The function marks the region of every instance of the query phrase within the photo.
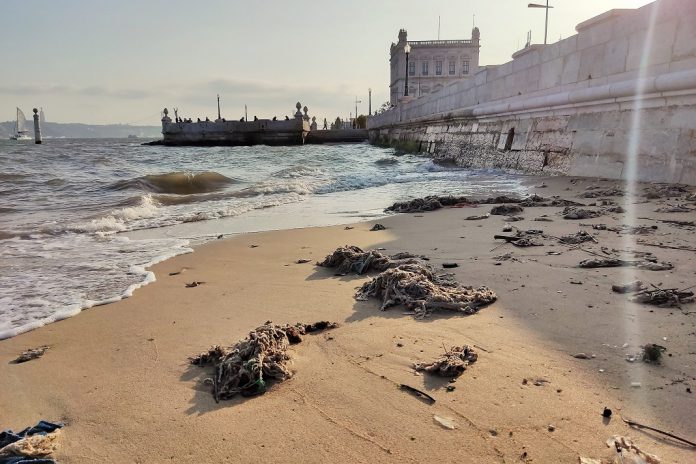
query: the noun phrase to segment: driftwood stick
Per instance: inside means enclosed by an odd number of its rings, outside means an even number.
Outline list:
[[[401,389],[409,392],[420,398],[426,399],[431,405],[437,401],[431,396],[424,392],[420,390],[405,384],[400,384],[399,387]]]
[[[506,241],[507,242],[514,242],[522,238],[523,237],[512,236],[500,235],[496,234],[495,236],[494,234],[494,239],[501,239]]]
[[[628,425],[634,427],[641,428],[653,431],[664,435],[682,442],[696,448],[696,443],[693,442],[670,433],[653,427],[638,423],[634,421],[625,419],[624,417],[621,417],[624,422]]]

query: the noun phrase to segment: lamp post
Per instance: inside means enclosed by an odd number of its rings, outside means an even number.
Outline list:
[[[357,106],[360,102],[361,104],[361,100],[358,100],[356,95],[355,100],[355,124],[357,127],[357,123],[358,111]]]
[[[528,4],[528,8],[544,8],[545,10],[545,25],[544,44],[547,44],[548,21],[548,10],[554,6],[549,6],[549,0],[546,0],[546,5],[533,3]]]
[[[404,96],[409,96],[408,87],[409,64],[409,56],[411,49],[410,45],[407,43],[404,48],[405,53],[406,57],[406,70],[405,85],[405,89]]]
[[[372,89],[370,88],[368,88],[368,113],[371,117],[372,114],[371,109],[371,95]]]

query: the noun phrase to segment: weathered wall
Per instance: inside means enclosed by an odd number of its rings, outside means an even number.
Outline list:
[[[453,84],[432,95],[401,103],[396,108],[368,120],[371,141],[427,151],[435,156],[453,159],[468,166],[496,166],[538,172],[615,177],[626,177],[626,160],[634,139],[638,177],[644,180],[696,183],[696,2],[689,0],[659,0],[637,10],[613,10],[578,25],[578,34],[551,45],[534,45],[516,53],[511,62],[482,69],[474,78]],[[509,130],[514,129],[511,147],[505,147]]]
[[[277,121],[262,119],[254,121],[208,121],[185,123],[187,122],[173,122],[166,116],[162,120],[163,145],[254,145],[258,144],[273,145],[300,145],[304,143],[304,139],[309,130],[309,123],[301,118]]]

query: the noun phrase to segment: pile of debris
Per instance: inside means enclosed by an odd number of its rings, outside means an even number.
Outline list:
[[[654,286],[653,289],[641,289],[634,294],[632,300],[639,303],[654,305],[660,307],[680,307],[682,304],[694,302],[694,292],[685,290],[681,290],[673,288],[665,289]]]
[[[427,264],[404,264],[386,270],[364,284],[356,293],[356,299],[364,301],[371,297],[380,298],[382,302],[380,309],[385,310],[393,306],[402,305],[407,309],[413,311],[416,317],[422,318],[436,310],[446,310],[469,314],[477,313],[479,309],[492,303],[497,299],[496,294],[486,287],[482,286],[476,289],[462,286],[452,279],[452,275],[436,275]]]
[[[491,215],[498,215],[511,216],[520,213],[524,211],[523,207],[516,204],[504,204],[497,206],[493,207],[490,212]]]
[[[617,258],[604,258],[598,257],[584,260],[579,263],[579,267],[584,268],[624,267],[635,267],[644,270],[656,271],[671,270],[674,266],[668,262],[664,262],[660,263],[646,260],[644,261],[630,261]]]
[[[582,194],[578,195],[583,198],[597,198],[601,197],[622,196],[624,195],[624,190],[615,187],[607,188],[603,188],[596,186],[589,186]]]
[[[504,240],[508,243],[510,243],[517,247],[524,248],[524,247],[541,246],[545,245],[541,239],[545,237],[542,230],[536,229],[530,229],[525,231],[519,230],[513,236],[496,234],[494,236],[494,240]]]
[[[336,269],[336,273],[340,275],[346,275],[352,273],[360,275],[373,270],[380,272],[393,267],[403,264],[415,264],[423,262],[425,258],[408,253],[399,253],[389,256],[383,254],[376,250],[364,251],[359,247],[346,245],[336,249],[332,254],[325,257],[324,261],[316,263],[318,266]]]
[[[564,209],[561,213],[564,219],[583,219],[594,218],[602,216],[603,212],[599,210],[592,210],[579,208],[577,207],[569,206],[564,208]]]
[[[466,197],[444,196],[426,196],[428,197],[414,199],[409,201],[397,202],[385,209],[386,212],[405,213],[410,213],[431,211],[439,209],[445,206],[450,206],[462,204],[472,204],[470,200]]]
[[[554,196],[549,199],[533,194],[518,203],[522,206],[527,207],[556,207],[579,206],[585,206],[584,204],[580,203],[570,200],[563,199],[557,196]]]
[[[275,325],[268,321],[263,325],[257,328],[244,339],[229,347],[214,346],[207,351],[189,360],[192,364],[200,366],[213,365],[214,369],[213,377],[206,380],[212,383],[215,401],[230,399],[238,394],[245,396],[252,396],[265,393],[269,381],[283,381],[293,376],[287,365],[291,359],[287,350],[290,344],[302,342],[302,335],[309,333],[338,327],[337,323],[322,321],[313,324]]]
[[[676,184],[654,184],[645,188],[643,196],[648,199],[672,198],[676,197],[680,197],[684,195],[688,195],[690,192],[687,186]]]
[[[559,242],[565,244],[579,244],[584,243],[590,241],[597,243],[596,239],[586,232],[581,230],[574,234],[568,235],[563,236],[559,238]]]
[[[424,371],[434,375],[445,377],[455,378],[461,375],[467,368],[471,364],[477,361],[478,356],[474,349],[466,345],[460,347],[456,346],[452,347],[436,360],[429,363],[415,363],[413,368],[417,371]]]

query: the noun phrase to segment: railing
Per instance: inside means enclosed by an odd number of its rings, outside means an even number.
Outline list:
[[[427,45],[468,45],[473,44],[473,40],[427,40],[423,41],[408,41],[409,44],[418,46]]]

